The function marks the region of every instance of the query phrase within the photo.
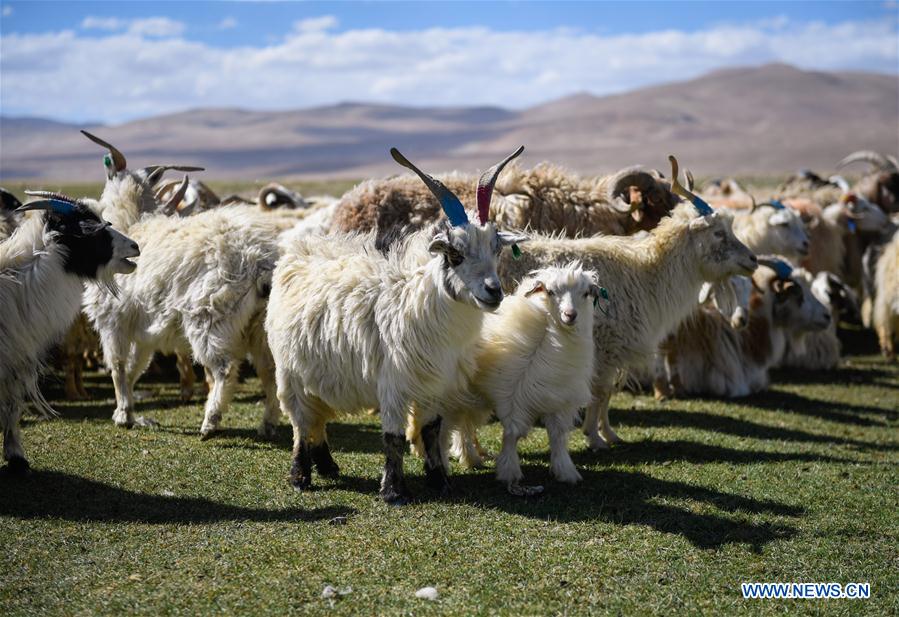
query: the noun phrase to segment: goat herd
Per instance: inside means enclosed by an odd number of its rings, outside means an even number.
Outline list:
[[[294,445],[290,481],[299,491],[313,486],[313,466],[321,477],[340,473],[329,449],[325,426],[337,413],[371,409],[381,417],[385,459],[380,496],[391,505],[410,501],[402,466],[407,443],[422,458],[428,487],[447,493],[449,454],[469,468],[485,462],[476,430],[495,414],[503,428],[502,447],[495,461],[497,478],[515,495],[536,494],[543,488],[524,484],[516,444],[540,420],[548,432],[552,476],[569,484],[582,480],[567,450],[568,436],[584,408],[582,429],[592,450],[620,441],[609,422],[609,396],[625,383],[653,388],[658,398],[692,395],[745,396],[766,388],[774,365],[830,369],[840,361],[839,322],[873,324],[884,353],[891,357],[899,318],[899,167],[895,158],[865,151],[852,154],[839,165],[866,162],[874,168],[852,187],[842,177],[800,173],[759,202],[732,179],[712,182],[697,196],[691,173],[680,174],[672,155],[670,176],[636,166],[599,178],[581,178],[547,162],[527,170],[511,163],[523,147],[476,178],[456,173],[432,178],[392,148],[393,159],[416,174],[363,182],[340,198],[305,198],[278,185],[267,185],[254,203],[234,196],[222,201],[200,181],[164,181],[166,170],[196,171],[200,168],[156,164],[132,172],[119,149],[86,131],[84,135],[105,148],[106,185],[98,201],[33,190],[26,205],[4,190],[0,223],[0,419],[9,474],[28,471],[18,425],[26,399],[51,412],[38,387],[43,357],[61,339],[68,397],[84,397],[80,364],[98,344],[115,389],[114,423],[126,427],[155,423],[135,414],[134,386],[157,352],[177,355],[184,399],[194,391],[194,362],[205,368],[208,391],[200,436],[214,435],[231,401],[242,360],[252,361],[266,398],[259,434],[271,438],[283,411],[293,426]]]

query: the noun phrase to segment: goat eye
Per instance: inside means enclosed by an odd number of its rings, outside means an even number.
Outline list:
[[[715,237],[720,238],[718,239],[723,239],[726,237],[724,232],[719,230],[714,232]]]
[[[546,292],[548,296],[554,296],[555,294],[555,292],[549,289],[547,289]]]

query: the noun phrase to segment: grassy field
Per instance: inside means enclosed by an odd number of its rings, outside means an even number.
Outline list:
[[[571,443],[585,482],[572,489],[549,479],[546,433],[539,428],[522,445],[527,480],[546,483],[547,493],[534,501],[509,497],[488,470],[455,474],[456,496],[439,501],[424,488],[421,462],[407,457],[407,472],[420,501],[402,509],[386,507],[376,497],[381,459],[378,421],[370,416],[341,418],[329,433],[343,478],[318,481],[319,490],[299,495],[288,484],[290,428],[283,423],[274,442],[260,441],[254,430],[261,413],[257,379],[246,379],[217,439],[200,442],[201,403],[181,405],[174,381],[145,379],[139,411],[159,420],[161,428],[126,431],[111,425],[112,389],[108,376],[92,373],[87,386],[97,398],[85,403],[64,403],[56,381],[50,392],[59,418],[25,421],[24,440],[34,470],[24,479],[0,476],[0,615],[315,613],[354,614],[696,614],[703,613],[898,614],[899,492],[899,366],[862,354],[836,372],[778,374],[773,390],[744,401],[687,400],[658,403],[646,396],[617,395],[611,419],[628,443],[595,455],[576,432]],[[871,600],[742,600],[739,584],[745,581],[870,582]],[[485,446],[497,452],[501,433],[495,423],[482,431]],[[434,585],[441,595],[435,603],[415,598],[416,589]],[[326,584],[348,593],[332,599],[321,598]]]

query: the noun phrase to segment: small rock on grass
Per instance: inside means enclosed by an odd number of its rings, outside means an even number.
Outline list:
[[[414,595],[418,598],[433,601],[438,600],[439,594],[436,588],[430,586],[426,586],[417,590]]]

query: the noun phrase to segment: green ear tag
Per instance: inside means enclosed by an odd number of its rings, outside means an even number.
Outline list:
[[[108,154],[103,156],[103,163],[105,167],[111,167],[112,165],[112,160],[111,156]]]
[[[608,318],[608,313],[606,309],[599,303],[599,297],[602,297],[604,300],[609,301],[609,295],[607,289],[603,287],[599,287],[600,292],[599,296],[594,298],[594,308],[598,307],[601,312]]]
[[[522,254],[521,250],[517,244],[512,244],[512,248],[511,246],[512,251],[513,259],[517,259],[516,260],[520,258]]]

